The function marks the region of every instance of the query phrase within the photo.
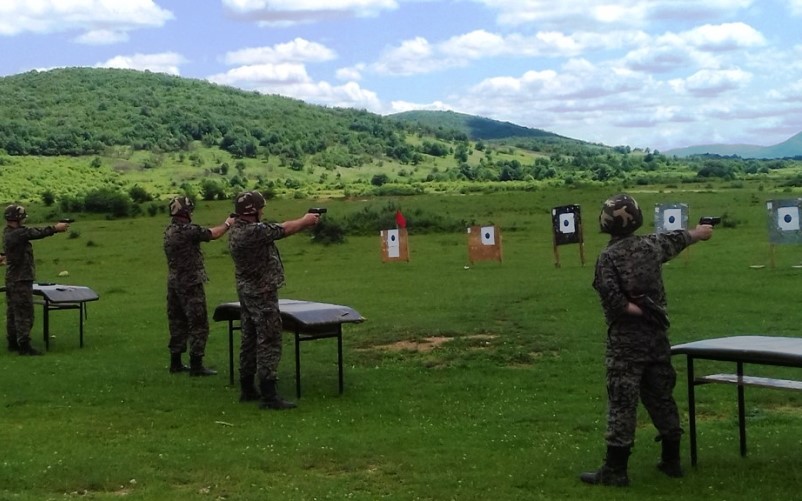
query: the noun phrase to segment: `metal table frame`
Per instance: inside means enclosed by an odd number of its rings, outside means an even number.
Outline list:
[[[745,386],[798,390],[802,390],[802,381],[757,377],[744,375],[744,364],[750,364],[792,367],[802,367],[802,338],[762,336],[736,336],[704,340],[672,346],[672,355],[687,355],[687,374],[691,463],[695,466],[697,462],[697,440],[695,386],[711,383],[721,383],[737,385],[737,391],[740,449],[741,456],[746,456]],[[716,374],[699,377],[695,376],[694,360],[703,360],[736,362],[736,374]]]
[[[296,395],[299,399],[301,395],[301,372],[300,343],[307,341],[332,338],[337,338],[338,384],[339,394],[343,394],[344,388],[343,354],[342,343],[342,323],[358,323],[365,320],[359,313],[348,307],[337,305],[287,299],[279,299],[279,306],[284,330],[294,334]],[[216,321],[228,321],[229,377],[230,384],[234,385],[234,331],[241,330],[240,315],[240,302],[231,302],[218,305],[212,318]],[[326,318],[313,318],[302,315],[295,309],[299,307],[308,309],[318,307],[324,310],[336,310],[337,316]]]

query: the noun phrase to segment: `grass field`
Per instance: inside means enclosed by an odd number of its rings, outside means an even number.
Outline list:
[[[381,264],[378,237],[351,237],[341,246],[312,245],[303,233],[279,243],[289,280],[280,297],[343,304],[358,310],[368,321],[345,327],[345,393],[338,396],[334,340],[302,344],[304,393],[296,410],[272,413],[238,401],[239,389],[228,385],[226,324],[213,322],[205,362],[222,372],[214,378],[193,378],[169,374],[165,306],[165,264],[161,246],[165,215],[124,220],[79,219],[67,233],[34,243],[39,280],[90,286],[101,298],[89,305],[84,349],[79,349],[75,312],[55,312],[51,318],[51,351],[35,359],[0,352],[0,445],[0,499],[290,500],[335,499],[461,500],[596,499],[795,499],[802,485],[802,395],[774,390],[747,389],[749,456],[739,457],[735,387],[704,387],[698,391],[699,466],[690,469],[686,441],[682,450],[687,476],[670,480],[654,468],[660,451],[647,415],[641,410],[636,447],[630,461],[630,489],[583,486],[578,473],[598,467],[602,458],[605,404],[603,357],[605,326],[591,283],[595,258],[606,241],[594,224],[601,201],[616,190],[600,188],[459,196],[420,196],[395,200],[405,212],[422,210],[501,227],[504,263],[482,262],[468,268],[465,233],[417,235],[410,226],[410,263]],[[648,220],[654,203],[687,202],[694,222],[700,215],[726,215],[735,227],[717,229],[712,241],[694,246],[664,268],[674,343],[743,333],[799,336],[798,298],[802,271],[790,267],[802,261],[799,246],[779,246],[774,253],[775,268],[751,269],[770,260],[764,201],[774,198],[794,198],[794,193],[722,188],[690,192],[634,191]],[[580,265],[578,246],[560,247],[561,267],[555,268],[551,242],[551,207],[578,202],[584,210],[586,264]],[[236,299],[232,265],[224,240],[205,244],[208,308]],[[311,204],[328,206],[331,218],[386,200],[282,200],[268,203],[268,218],[282,220],[297,217]],[[199,203],[195,221],[209,226],[221,222],[231,208],[228,202]],[[280,385],[285,397],[294,396],[292,346],[287,336]],[[675,360],[680,382],[675,393],[687,426],[684,360]],[[752,374],[800,378],[797,370],[754,367]],[[34,345],[41,347],[41,308],[37,306]],[[430,338],[449,338],[431,350]],[[696,370],[716,370],[712,362]]]

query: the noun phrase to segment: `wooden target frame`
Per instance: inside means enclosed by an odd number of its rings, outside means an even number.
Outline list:
[[[495,225],[489,225],[483,226],[475,225],[467,228],[468,242],[468,259],[471,264],[480,261],[493,260],[503,262],[502,241],[502,237],[500,229]]]
[[[396,229],[384,230],[380,231],[381,247],[381,258],[383,263],[404,261],[409,263],[410,259],[409,255],[408,234],[406,228],[400,228]],[[393,245],[392,240],[394,237],[398,239],[398,245]]]

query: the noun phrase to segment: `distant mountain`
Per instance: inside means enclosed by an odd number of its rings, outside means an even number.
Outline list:
[[[575,141],[582,142],[539,129],[528,128],[507,122],[503,122],[477,116],[464,114],[451,111],[432,111],[416,110],[389,115],[388,118],[425,127],[432,130],[457,131],[464,134],[470,140],[490,140],[516,138],[534,138]]]
[[[701,145],[664,151],[663,154],[670,156],[685,157],[696,155],[704,155],[737,156],[742,158],[759,159],[772,159],[802,157],[802,133],[797,134],[784,142],[775,145],[766,147],[754,145],[747,145],[743,144],[737,145],[713,144],[715,145]]]

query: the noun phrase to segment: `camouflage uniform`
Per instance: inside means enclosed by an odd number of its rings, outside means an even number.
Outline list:
[[[245,376],[256,374],[260,380],[276,380],[282,349],[282,323],[278,303],[278,288],[282,287],[285,281],[283,264],[275,241],[285,237],[284,227],[274,223],[250,222],[240,219],[234,223],[229,233],[229,247],[235,266],[237,290],[241,308],[242,337],[240,355],[240,374]]]
[[[171,355],[186,352],[188,340],[190,356],[203,357],[209,333],[206,298],[203,284],[208,280],[204,266],[203,257],[200,247],[200,242],[209,242],[212,238],[211,231],[196,224],[179,222],[175,220],[164,231],[164,248],[168,265],[167,290],[167,310],[170,334],[169,348]]]
[[[33,228],[22,226],[15,228],[6,226],[4,230],[3,247],[6,258],[5,282],[7,301],[7,335],[10,345],[28,346],[30,342],[30,332],[34,323],[33,291],[33,282],[35,278],[35,266],[33,248],[30,241],[40,239],[54,235],[56,231],[53,227]]]
[[[662,439],[667,440],[679,440],[681,431],[677,406],[672,395],[677,377],[670,360],[670,344],[667,333],[666,297],[661,274],[662,264],[676,256],[692,243],[690,235],[685,229],[672,232],[642,236],[631,235],[613,238],[598,258],[593,286],[598,291],[608,328],[606,356],[608,403],[607,445],[617,447],[631,447],[634,441],[638,400],[641,399]],[[629,301],[637,304],[644,313],[643,317],[624,314]]]

